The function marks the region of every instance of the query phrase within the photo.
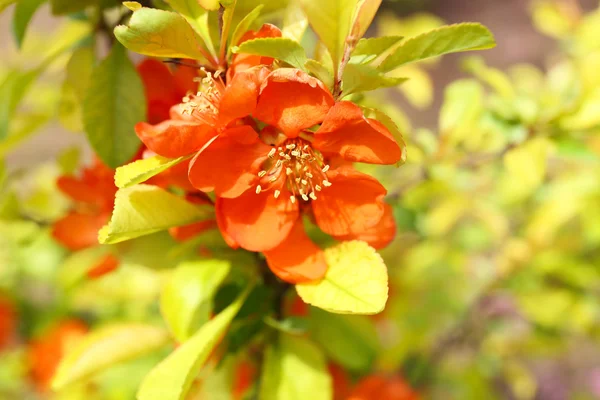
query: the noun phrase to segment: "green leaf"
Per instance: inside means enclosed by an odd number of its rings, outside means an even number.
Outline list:
[[[96,4],[99,0],[79,0],[75,1],[71,0],[50,0],[51,9],[52,15],[62,15],[74,13],[79,12],[84,10],[88,7]]]
[[[301,7],[297,2],[291,2],[286,9],[284,13],[282,31],[282,36],[288,38],[300,43],[308,26],[308,20]]]
[[[231,41],[231,45],[229,48],[229,52],[231,52],[233,47],[237,45],[241,39],[244,34],[249,30],[252,25],[256,20],[265,6],[261,4],[256,7],[241,20],[234,31],[232,35]]]
[[[107,57],[93,70],[83,105],[84,126],[89,141],[96,153],[106,165],[114,168],[127,162],[135,155],[140,146],[140,142],[134,132],[134,127],[136,123],[145,119],[146,115],[146,104],[143,84],[134,66],[127,56],[126,50],[121,45],[115,45]]]
[[[400,42],[403,38],[403,36],[384,36],[365,39],[360,39],[352,53],[352,57],[351,62],[356,63],[369,63]]]
[[[390,77],[383,74],[374,67],[363,64],[348,64],[344,70],[344,73],[342,81],[342,89],[343,87],[342,97],[354,93],[369,91],[384,88],[397,86],[408,80],[404,77]]]
[[[16,2],[16,0],[0,0],[0,12],[1,12],[6,8],[12,4]]]
[[[160,348],[169,341],[169,334],[163,329],[155,326],[133,323],[106,326],[88,334],[75,347],[71,348],[62,360],[52,382],[52,388],[57,391],[70,384],[80,381],[108,368],[115,364],[135,358]]]
[[[292,316],[293,317],[288,317],[282,320],[277,320],[270,316],[267,316],[263,318],[264,323],[284,333],[295,335],[305,335],[308,331],[309,326],[308,322],[305,318]]]
[[[439,125],[440,135],[447,138],[449,144],[454,145],[462,141],[468,136],[473,134],[474,129],[474,125],[482,111],[484,91],[480,83],[473,80],[458,80],[449,85],[445,91],[444,102],[440,112]]]
[[[8,135],[11,121],[18,105],[33,83],[41,73],[44,70],[40,67],[31,71],[25,72],[12,71],[7,74],[4,80],[0,85],[0,141],[4,140]]]
[[[379,344],[377,340],[378,334],[374,324],[367,316],[352,316],[331,314],[316,308],[311,308],[309,320],[311,336],[324,350],[328,357],[345,368],[353,371],[365,373],[369,371],[378,354]]]
[[[334,70],[336,70],[342,58],[346,43],[346,39],[350,32],[350,27],[357,0],[299,0],[308,19],[309,23],[320,39],[324,43],[330,54],[333,61]]]
[[[117,168],[115,175],[115,185],[119,188],[127,188],[145,181],[179,163],[190,158],[192,156],[184,156],[173,159],[166,158],[158,155],[152,157],[136,161]]]
[[[326,67],[326,66],[319,62],[315,60],[310,59],[305,62],[305,69],[309,71],[312,74],[320,80],[331,90],[332,90],[334,82],[333,81],[333,72]]]
[[[235,53],[241,53],[258,55],[270,57],[283,61],[299,69],[305,69],[304,65],[307,59],[304,49],[299,43],[287,38],[259,38],[257,39],[249,40],[236,47],[232,51]]]
[[[202,260],[182,263],[174,270],[173,274],[164,286],[161,295],[160,302],[161,312],[171,331],[179,342],[184,342],[201,326],[209,320],[213,298],[217,290],[229,273],[231,266],[229,262],[218,260]]]
[[[484,62],[483,58],[471,56],[465,59],[462,64],[465,69],[480,80],[488,84],[492,88],[501,96],[512,100],[516,96],[515,89],[511,81],[507,74],[498,69],[489,67]]]
[[[151,371],[144,379],[137,394],[137,400],[181,400],[185,399],[191,386],[199,371],[223,336],[233,319],[240,309],[252,287],[250,285],[237,299],[222,312],[203,326],[197,333],[179,347]]]
[[[172,12],[144,7],[134,12],[129,22],[128,26],[120,25],[113,30],[118,41],[122,43],[128,49],[141,54],[149,56],[172,58],[186,58],[200,60],[206,60],[199,48],[203,41],[181,15]]]
[[[351,29],[352,37],[356,39],[362,38],[368,29],[372,22],[383,0],[359,0],[356,9],[355,15],[353,19],[353,25]]]
[[[110,222],[99,233],[99,242],[105,244],[111,244],[146,235],[173,227],[190,224],[211,217],[212,213],[211,207],[194,205],[184,199],[155,186],[141,184],[128,188],[119,190],[116,195],[114,210]]]
[[[209,13],[207,9],[203,8],[198,0],[168,0],[168,2],[175,11],[185,18],[194,30],[202,39],[206,47],[212,56],[216,58],[217,54],[214,43],[210,24],[211,20],[210,19],[214,13]]]
[[[493,48],[496,44],[493,35],[487,28],[480,24],[474,23],[463,23],[453,25],[445,26],[406,40],[391,54],[385,59],[379,67],[382,72],[387,72],[405,64],[451,53],[461,52],[475,50],[481,50]]]
[[[50,115],[45,114],[27,113],[19,113],[19,115],[13,117],[11,123],[15,125],[11,128],[8,137],[4,140],[0,141],[0,158],[17,147],[21,143],[26,139],[38,131],[52,119]]]
[[[365,242],[357,241],[348,241],[325,250],[325,256],[328,267],[327,275],[317,284],[296,284],[296,289],[300,297],[307,303],[334,313],[347,314],[377,314],[384,309],[388,295],[388,282],[387,269],[380,255]]]
[[[81,150],[77,147],[72,147],[60,153],[57,159],[57,162],[60,167],[62,174],[69,175],[74,174],[79,166],[81,158]]]
[[[264,400],[295,400],[299,399],[328,400],[333,399],[332,381],[328,371],[325,358],[318,348],[306,338],[282,334],[278,343],[267,348],[264,361],[260,385],[260,392],[259,399]]]
[[[62,87],[58,113],[59,121],[68,129],[74,132],[80,132],[84,131],[83,122],[83,108],[82,104],[85,99],[95,61],[95,55],[93,47],[88,46],[78,48],[74,51],[70,58],[66,68],[66,77]]]
[[[220,0],[196,0],[198,4],[199,4],[204,8],[208,10],[214,11],[219,9],[220,4]]]
[[[17,45],[20,48],[26,33],[27,27],[36,10],[47,0],[21,0],[16,5],[13,18],[13,26],[12,24],[13,32]]]

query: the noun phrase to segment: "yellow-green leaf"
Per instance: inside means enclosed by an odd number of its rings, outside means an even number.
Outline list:
[[[365,242],[357,241],[348,241],[325,250],[325,256],[328,267],[326,275],[320,282],[311,284],[297,284],[296,288],[299,295],[305,302],[312,305],[334,313],[349,314],[377,314],[384,309],[388,296],[388,280],[387,269],[380,255]]]
[[[356,63],[367,63],[375,59],[399,43],[403,38],[403,36],[381,36],[383,37],[367,38],[360,39],[352,53],[352,57],[351,62]]]
[[[61,362],[52,383],[53,389],[58,390],[68,385],[89,377],[94,374],[104,370],[115,364],[132,359],[159,348],[168,342],[169,336],[167,331],[159,327],[135,323],[106,326],[90,333],[83,338],[75,347],[71,348]]]
[[[114,210],[110,222],[99,233],[99,242],[105,244],[111,244],[150,234],[176,226],[185,225],[212,217],[212,207],[193,205],[184,199],[155,186],[141,184],[120,190],[116,194]]]
[[[363,64],[348,64],[344,70],[342,85],[343,91],[341,96],[346,96],[350,94],[374,90],[382,88],[393,87],[400,85],[408,79],[404,77],[393,77],[384,75],[375,68],[369,65]]]
[[[239,42],[243,35],[249,30],[252,25],[256,20],[265,6],[261,4],[256,7],[241,20],[238,24],[232,36],[231,41],[231,45],[228,50],[231,52],[232,46],[236,46]]]
[[[308,19],[309,23],[320,39],[324,43],[330,54],[333,61],[334,70],[337,70],[339,64],[342,58],[346,43],[346,39],[350,32],[351,21],[356,6],[357,0],[300,0],[300,3]]]
[[[119,188],[127,188],[145,181],[177,164],[189,158],[191,156],[184,156],[173,159],[166,158],[158,155],[152,157],[136,161],[117,168],[115,175],[115,185]]]
[[[283,61],[299,69],[305,69],[304,65],[307,59],[304,49],[300,44],[293,40],[286,38],[260,38],[246,41],[232,50],[235,53],[241,53],[258,55],[270,57]]]
[[[205,60],[201,51],[199,50],[202,40],[182,16],[177,13],[144,7],[134,12],[127,26],[119,25],[114,30],[115,37],[128,49],[144,55],[159,57],[178,58],[187,58],[201,60]]]
[[[312,74],[320,80],[332,91],[333,85],[333,72],[320,62],[315,60],[310,59],[305,62],[305,69],[309,71]]]
[[[352,29],[351,30],[353,38],[356,39],[362,38],[371,24],[381,4],[382,0],[359,0],[356,9],[356,15],[354,16]]]
[[[311,336],[323,349],[328,356],[334,361],[345,368],[360,372],[368,372],[377,356],[379,347],[377,330],[373,322],[369,317],[357,315],[337,315],[328,313],[317,308],[311,308],[309,319]]]
[[[15,8],[12,28],[18,47],[21,47],[29,23],[34,14],[37,10],[46,0],[22,0],[17,3]]]
[[[285,334],[281,334],[279,342],[267,348],[263,365],[262,377],[260,385],[260,400],[295,400],[299,399],[328,400],[333,398],[332,381],[328,371],[325,357],[315,345],[305,338]]]
[[[206,361],[214,348],[225,333],[231,322],[240,309],[252,287],[250,285],[238,298],[223,311],[207,323],[187,341],[179,347],[151,371],[144,379],[137,394],[137,400],[181,400],[185,399],[192,384],[202,366]]]
[[[162,289],[160,301],[161,312],[171,331],[179,342],[184,342],[193,334],[196,329],[208,321],[212,307],[212,298],[232,268],[229,262],[220,260],[201,260],[185,262],[176,267],[172,275]]]
[[[298,42],[300,42],[308,26],[308,20],[301,7],[297,2],[291,2],[286,9],[284,14],[282,32],[282,36]]]
[[[393,135],[402,151],[402,157],[400,161],[400,164],[405,162],[407,157],[407,147],[405,142],[403,138],[403,134],[394,120],[388,115],[382,111],[372,108],[364,108],[363,106],[363,110],[365,117],[375,119],[384,125]],[[405,115],[401,114],[398,116],[402,117]],[[391,111],[397,111],[395,108]]]
[[[210,13],[207,8],[202,5],[198,0],[168,0],[169,5],[178,13],[186,19],[191,26],[202,39],[207,49],[213,57],[217,57],[214,42],[217,38],[213,36],[213,32],[211,32],[211,23],[215,21],[212,17],[216,18],[216,13]],[[218,1],[216,1],[216,9],[218,9]]]
[[[415,37],[406,40],[391,54],[382,62],[379,68],[382,72],[387,72],[405,64],[447,54],[452,53],[493,48],[496,44],[493,35],[487,28],[480,24],[474,23],[465,23],[446,26],[427,32]]]

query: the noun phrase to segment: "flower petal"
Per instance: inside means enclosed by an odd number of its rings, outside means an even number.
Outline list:
[[[183,226],[173,227],[168,230],[170,235],[176,240],[180,242],[184,242],[206,231],[217,227],[216,220],[207,220]]]
[[[216,205],[217,222],[221,231],[226,233],[232,240],[243,248],[250,251],[266,251],[275,248],[287,237],[299,215],[298,203],[290,203],[283,192],[279,199],[275,199],[272,193],[268,192],[256,194],[253,190],[249,190],[239,197],[230,199],[218,198]]]
[[[272,72],[266,79],[261,88],[256,110],[253,116],[265,123],[276,126],[289,137],[296,137],[303,130],[311,127],[322,122],[330,109],[335,102],[331,94],[321,81],[298,69],[288,68],[281,68]]]
[[[174,158],[190,154],[196,152],[217,135],[216,131],[213,127],[186,121],[176,120],[168,120],[155,125],[153,125],[143,122],[136,124],[135,131],[140,140],[152,151],[164,157]]]
[[[194,187],[205,192],[215,191],[217,196],[229,198],[238,197],[256,183],[258,179],[257,173],[261,164],[267,156],[271,147],[262,143],[254,129],[248,126],[239,126],[227,130],[208,146],[199,152],[191,161],[188,174],[190,181]]]
[[[120,262],[115,256],[111,254],[107,254],[100,259],[92,268],[87,271],[87,277],[91,279],[95,279],[105,275],[113,271],[118,268]]]
[[[339,236],[335,238],[341,241],[354,240],[359,240],[367,242],[372,247],[376,249],[383,249],[395,238],[396,232],[396,225],[393,213],[393,208],[388,204],[384,204],[384,214],[380,221],[375,225],[361,233],[354,235]]]
[[[335,236],[356,235],[364,232],[378,223],[384,214],[384,207],[383,198],[386,193],[385,188],[374,178],[350,168],[342,168],[328,172],[328,178],[332,185],[319,193],[318,200],[312,201],[312,207],[317,224],[325,233]]]
[[[393,164],[401,160],[402,150],[392,135],[383,124],[373,119],[365,118],[359,106],[347,101],[341,101],[330,109],[323,123],[315,134],[314,147],[325,153],[335,153],[339,154],[348,161],[378,164]]]
[[[248,116],[253,113],[256,107],[260,88],[262,83],[266,78],[270,71],[267,67],[260,67],[252,68],[235,75],[226,86],[219,103],[219,111],[218,122],[219,126],[224,127],[234,120]]]
[[[53,227],[52,232],[53,237],[69,249],[73,251],[93,246],[98,245],[98,231],[110,220],[110,214],[105,213],[98,215],[81,214],[76,212],[72,212],[56,222]]]
[[[326,273],[327,267],[322,250],[312,242],[305,232],[302,220],[298,219],[290,233],[284,241],[277,247],[269,251],[264,252],[268,265],[272,272],[281,279],[290,283],[304,283],[321,279]]]

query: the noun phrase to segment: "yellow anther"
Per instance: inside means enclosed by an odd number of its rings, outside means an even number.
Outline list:
[[[262,189],[260,185],[259,184],[256,188],[256,194],[260,194]]]

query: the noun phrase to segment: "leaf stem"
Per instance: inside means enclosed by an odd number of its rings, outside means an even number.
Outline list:
[[[351,54],[355,47],[357,42],[354,36],[350,35],[346,39],[346,41],[343,55],[337,69],[334,70],[334,81],[333,96],[337,101],[342,95],[342,87],[343,73],[348,62],[349,62]]]
[[[233,13],[235,6],[235,1],[230,7],[226,8],[221,5],[219,9],[219,20],[221,35],[220,40],[219,57],[218,62],[218,66],[225,68],[227,63],[226,61],[227,49],[227,43],[233,15]]]

